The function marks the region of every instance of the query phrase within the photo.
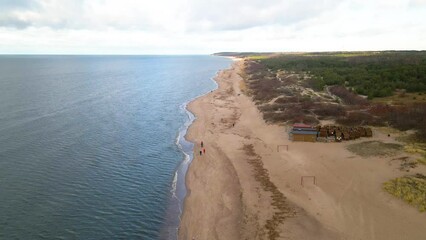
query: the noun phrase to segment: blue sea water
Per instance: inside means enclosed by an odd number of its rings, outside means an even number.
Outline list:
[[[216,85],[211,79],[218,71],[231,65],[229,59],[211,56],[0,56],[0,239],[175,239],[185,189],[183,182],[192,147],[183,137],[192,117],[184,108],[187,102],[214,89]]]

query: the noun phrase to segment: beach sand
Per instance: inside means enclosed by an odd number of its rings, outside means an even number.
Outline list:
[[[219,85],[218,89],[190,103],[188,109],[195,114],[196,119],[189,129],[187,138],[195,143],[194,158],[187,173],[186,182],[188,188],[179,233],[179,239],[345,239],[426,239],[426,214],[395,198],[382,190],[382,182],[407,174],[398,169],[398,165],[391,162],[392,157],[375,157],[363,158],[346,150],[346,145],[373,139],[359,139],[354,141],[339,143],[298,143],[289,141],[286,126],[266,124],[251,98],[241,92],[242,80],[239,74],[243,61],[236,61],[230,69],[221,71],[215,79]],[[374,140],[389,142],[396,141],[383,133],[375,132]],[[301,186],[301,176],[315,176],[316,184],[308,177]],[[201,141],[204,141],[205,154],[199,155]],[[420,166],[414,171],[426,173],[425,166]]]

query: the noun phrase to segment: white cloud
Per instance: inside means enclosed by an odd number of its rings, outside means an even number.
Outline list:
[[[195,0],[158,0],[154,1],[122,0],[43,0],[21,1],[1,0],[0,5],[0,53],[27,53],[126,54],[209,53],[219,51],[313,51],[336,50],[426,49],[426,24],[423,16],[426,16],[426,0],[396,0],[392,1],[378,0],[371,1],[357,0],[286,0],[248,0],[244,1],[230,0],[201,1]]]

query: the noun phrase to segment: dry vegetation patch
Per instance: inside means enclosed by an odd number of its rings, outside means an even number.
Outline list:
[[[351,105],[364,105],[368,104],[368,100],[364,98],[363,98],[357,94],[352,92],[353,91],[349,91],[346,87],[342,86],[335,85],[335,86],[330,87],[329,90],[331,93],[339,97],[345,103]]]
[[[410,143],[404,146],[404,150],[409,153],[421,154],[420,155],[422,156],[417,160],[418,163],[426,165],[426,143]]]
[[[363,157],[380,156],[391,156],[396,154],[403,149],[403,146],[399,144],[391,143],[385,143],[378,141],[367,141],[365,142],[357,143],[347,146],[348,150]]]
[[[418,103],[426,103],[426,93],[419,92],[417,93],[404,93],[398,92],[394,94],[394,95],[386,97],[379,98],[375,98],[374,97],[373,102],[377,103],[381,103],[393,105],[404,105]]]
[[[268,234],[268,239],[277,239],[281,236],[277,228],[286,218],[294,216],[296,214],[295,210],[291,208],[286,198],[279,190],[274,183],[270,180],[268,170],[264,168],[261,156],[256,153],[252,144],[249,145],[244,145],[243,149],[248,157],[248,161],[253,168],[254,175],[255,179],[259,182],[262,187],[264,191],[271,193],[272,203],[273,208],[274,207],[275,211],[271,219],[268,219],[264,227]]]
[[[426,176],[422,174],[418,174],[410,176],[406,176],[394,179],[384,183],[383,186],[384,190],[393,195],[403,200],[413,206],[417,208],[421,212],[426,211]]]
[[[275,71],[268,69],[262,64],[256,61],[246,61],[244,64],[244,81],[249,93],[263,114],[264,119],[268,122],[273,123],[287,123],[302,122],[310,124],[318,124],[320,119],[331,118],[345,115],[345,108],[336,106],[333,97],[325,93],[319,93],[314,91],[305,84],[311,77],[304,73],[298,73],[281,70]]]
[[[417,161],[413,161],[413,160],[406,156],[405,157],[401,157],[392,159],[390,162],[397,161],[401,162],[400,163],[400,165],[399,170],[409,172],[410,170],[411,169],[416,168],[418,163]]]
[[[420,158],[416,161],[421,164],[426,165],[426,142],[423,140],[417,138],[415,134],[411,134],[409,135],[404,135],[397,137],[397,140],[404,143],[404,148],[405,152],[412,154],[416,154],[420,155]]]

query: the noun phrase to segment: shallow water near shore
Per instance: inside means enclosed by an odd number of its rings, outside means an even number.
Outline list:
[[[221,69],[226,68],[232,63],[229,59],[211,56],[0,56],[0,239],[16,239],[59,238],[68,239],[175,239],[182,201],[185,194],[184,175],[192,154],[192,144],[186,141],[183,137],[193,116],[187,112],[185,106],[191,100],[214,89],[217,85],[210,79]]]

